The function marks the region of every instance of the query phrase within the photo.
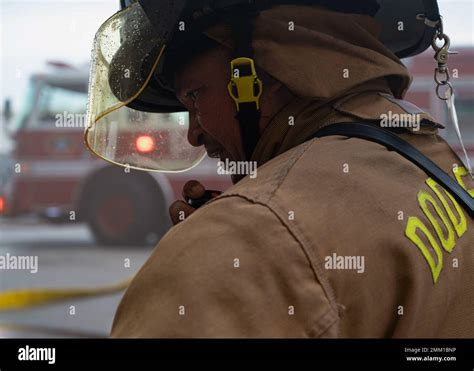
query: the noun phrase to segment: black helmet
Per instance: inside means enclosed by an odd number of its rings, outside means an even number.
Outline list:
[[[177,171],[194,166],[203,155],[202,151],[194,150],[184,143],[182,130],[174,129],[165,133],[175,139],[166,138],[165,143],[174,142],[172,156],[166,156],[170,148],[161,151],[160,156],[135,153],[125,156],[131,150],[124,145],[129,134],[123,126],[131,118],[152,132],[154,120],[149,117],[138,117],[139,113],[173,113],[186,111],[175,95],[169,72],[175,65],[176,59],[185,50],[194,53],[196,47],[211,43],[202,33],[209,28],[222,20],[231,26],[234,45],[231,67],[238,77],[232,78],[228,86],[229,93],[237,105],[237,118],[240,124],[244,147],[247,157],[251,156],[259,137],[258,123],[260,118],[259,100],[262,89],[262,84],[256,73],[251,45],[253,26],[252,20],[261,11],[277,5],[310,5],[321,6],[337,12],[362,14],[374,17],[381,25],[380,40],[400,58],[412,56],[422,52],[430,45],[440,25],[440,17],[436,0],[191,0],[144,0],[132,1],[122,0],[123,9],[107,20],[99,29],[95,38],[89,91],[88,124],[86,131],[86,143],[93,152],[117,164],[132,163],[131,167]],[[130,107],[135,113],[121,114],[119,108]],[[104,116],[108,116],[103,125],[96,125]],[[182,163],[174,159],[184,157],[189,160]],[[170,121],[177,120],[175,116],[169,116]]]
[[[138,97],[127,105],[132,108],[152,112],[165,112],[182,111],[184,108],[174,95],[172,87],[165,77],[165,64],[174,65],[167,57],[188,41],[193,40],[201,41],[206,38],[202,34],[203,30],[229,14],[242,14],[246,12],[256,12],[279,4],[308,5],[319,5],[335,11],[347,13],[366,14],[375,18],[381,25],[380,40],[393,52],[400,58],[404,58],[416,55],[424,51],[430,46],[440,20],[438,5],[436,0],[289,0],[249,0],[229,0],[225,1],[194,0],[190,1],[182,0],[165,1],[149,0],[128,1],[122,0],[122,6],[126,7],[135,2],[139,3],[167,49],[162,56],[162,62],[147,87]],[[149,59],[143,59],[142,74],[146,75],[150,64]],[[177,32],[180,21],[186,24],[186,32]],[[186,43],[187,48],[191,48],[197,43]],[[120,65],[121,60],[118,54],[116,63]],[[404,27],[402,33],[400,27]]]

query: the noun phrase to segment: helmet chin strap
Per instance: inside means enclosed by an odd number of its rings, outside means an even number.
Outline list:
[[[231,27],[234,43],[234,48],[233,59],[230,64],[231,68],[231,78],[228,84],[228,90],[230,95],[236,104],[237,114],[235,116],[239,123],[241,136],[246,160],[249,161],[260,138],[260,133],[259,124],[261,116],[260,107],[260,98],[263,89],[263,85],[256,72],[255,64],[253,58],[253,51],[251,45],[253,28],[252,21],[257,12],[249,13],[248,8],[243,10],[237,11],[227,17]]]

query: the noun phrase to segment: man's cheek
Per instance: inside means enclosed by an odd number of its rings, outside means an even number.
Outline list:
[[[207,134],[221,145],[223,145],[228,140],[232,140],[232,136],[228,134],[230,134],[230,130],[231,122],[227,119],[222,118],[219,112],[212,111],[210,112],[203,112],[197,116],[197,120],[200,126]]]
[[[205,102],[203,99],[203,111],[207,112],[211,111],[216,112],[220,116],[233,118],[236,114],[236,107],[235,103],[231,97],[227,90],[216,92],[212,94],[205,94]]]
[[[211,134],[214,134],[216,126],[218,125],[215,125],[216,120],[215,113],[211,111],[209,112],[200,112],[196,114],[196,120],[202,129],[207,132]]]

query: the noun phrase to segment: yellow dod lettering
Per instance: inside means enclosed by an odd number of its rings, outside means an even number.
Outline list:
[[[457,181],[461,187],[465,189],[470,195],[474,197],[474,188],[468,190],[462,179],[462,177],[467,175],[469,174],[466,168],[464,167],[455,167],[454,169],[453,167],[453,172]]]
[[[415,217],[409,217],[406,228],[405,233],[408,238],[418,247],[428,263],[431,270],[434,283],[436,283],[443,266],[443,260],[442,251],[440,247],[432,234],[419,218]],[[436,264],[427,247],[425,245],[421,239],[417,234],[418,229],[426,236],[430,243],[432,248],[435,252],[437,257],[438,262]]]
[[[435,194],[443,206],[445,214],[435,198],[426,191],[419,191],[417,197],[418,203],[434,229],[443,249],[449,253],[453,250],[456,245],[455,233],[459,239],[467,230],[467,223],[466,218],[462,209],[458,202],[442,187],[432,178],[427,178],[426,183]],[[442,251],[438,241],[422,221],[416,217],[410,217],[405,228],[405,234],[418,248],[422,253],[430,268],[434,283],[436,283],[443,266],[443,260]],[[474,196],[474,189],[468,189],[461,178],[469,173],[464,167],[454,166],[453,171],[458,183],[472,196]],[[437,264],[431,253],[418,234],[419,232],[425,235],[437,257]],[[430,203],[441,220],[447,232],[447,236],[444,235],[442,227],[429,208]],[[449,198],[456,211],[452,209],[443,193]]]
[[[451,194],[450,194],[435,181],[429,177],[426,182],[430,188],[434,191],[436,195],[440,200],[444,207],[455,229],[457,236],[460,237],[466,232],[467,228],[467,224],[466,219],[461,207]],[[439,189],[443,190],[445,195],[447,195],[451,202],[454,206],[459,219],[457,219],[449,205],[446,199],[442,194]]]
[[[435,199],[431,195],[424,191],[420,191],[418,194],[418,201],[424,213],[427,217],[431,223],[435,230],[441,242],[442,246],[447,252],[451,252],[455,246],[454,231],[446,216]],[[438,215],[441,219],[447,231],[447,236],[445,237],[442,229],[438,221],[433,215],[428,207],[428,202],[432,205]]]

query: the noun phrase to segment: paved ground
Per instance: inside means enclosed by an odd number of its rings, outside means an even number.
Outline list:
[[[92,287],[115,283],[131,276],[139,269],[151,252],[151,247],[112,247],[96,246],[86,226],[80,224],[50,225],[34,219],[25,219],[13,221],[0,219],[0,255],[38,255],[38,272],[34,274],[28,271],[0,270],[0,291],[17,288],[58,287]],[[50,305],[0,313],[0,337],[100,337],[108,335],[116,308],[124,292],[110,295],[83,299],[71,299]],[[75,315],[70,315],[70,305],[75,305]],[[130,259],[130,269],[124,266],[125,259]]]

